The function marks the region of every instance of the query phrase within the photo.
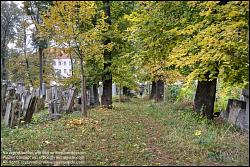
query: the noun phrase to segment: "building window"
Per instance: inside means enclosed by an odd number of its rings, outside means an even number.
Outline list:
[[[64,61],[64,66],[66,66],[66,61]]]
[[[61,65],[61,61],[59,61],[59,67]]]
[[[66,73],[66,69],[64,69],[64,73]]]
[[[70,67],[71,63],[69,60],[69,65]]]

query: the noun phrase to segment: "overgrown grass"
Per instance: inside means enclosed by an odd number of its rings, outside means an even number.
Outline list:
[[[67,152],[71,151],[84,152],[85,160],[83,165],[249,165],[249,140],[247,136],[243,134],[235,127],[228,124],[215,123],[211,121],[207,120],[192,112],[191,108],[188,104],[176,103],[156,103],[142,99],[138,99],[123,103],[114,103],[114,107],[111,111],[101,108],[92,109],[90,118],[86,119],[80,119],[80,113],[76,112],[68,115],[64,115],[60,120],[54,121],[46,120],[46,112],[44,111],[36,114],[31,124],[22,126],[17,129],[10,129],[2,127],[1,136],[3,140],[3,151],[62,151]]]

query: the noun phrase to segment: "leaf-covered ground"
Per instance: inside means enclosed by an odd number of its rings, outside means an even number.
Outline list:
[[[213,122],[203,119],[191,111],[190,106],[178,103],[162,103],[158,104],[142,99],[135,99],[130,102],[122,103],[114,103],[114,108],[110,110],[99,108],[92,109],[90,118],[86,119],[81,118],[80,113],[76,112],[68,115],[64,115],[60,120],[54,121],[47,120],[47,111],[36,113],[31,124],[20,127],[12,130],[2,127],[1,137],[2,139],[2,151],[26,151],[69,152],[84,152],[84,165],[249,165],[249,139],[246,135],[241,133],[238,129],[230,125],[220,123],[219,121]]]

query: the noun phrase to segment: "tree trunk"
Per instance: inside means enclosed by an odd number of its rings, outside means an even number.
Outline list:
[[[27,38],[26,34],[26,30],[24,27],[24,41],[23,46],[24,44],[23,48],[24,46],[24,54],[25,58],[26,66],[28,77],[29,83],[30,81],[31,86],[33,86],[33,82],[31,78],[29,67],[29,64],[27,56],[27,49],[26,42]]]
[[[155,93],[156,91],[154,98],[156,102],[163,101],[164,97],[164,81],[162,80],[158,80],[157,82],[156,80]]]
[[[39,47],[39,72],[40,86],[40,90],[39,93],[40,91],[39,95],[40,94],[42,90],[43,76],[43,48]]]
[[[71,73],[72,77],[74,73],[73,70],[74,70],[73,65],[73,60],[71,55],[70,53],[70,57],[71,67]]]
[[[109,52],[106,48],[104,51],[104,71],[105,71],[102,77],[103,87],[103,93],[101,98],[101,102],[104,107],[108,108],[112,108],[112,74],[109,68],[110,68],[112,63],[110,62],[112,61],[111,52]],[[105,16],[107,16],[107,19],[104,21],[110,25],[111,25],[110,12],[110,2],[108,1],[103,1],[105,9]],[[104,40],[104,45],[106,45],[110,43],[112,41],[108,38]]]
[[[155,97],[156,91],[156,82],[154,81],[152,81],[152,85],[151,92],[149,98],[149,99],[153,99]]]
[[[98,89],[98,85],[97,84],[93,84],[93,88],[94,100],[94,106],[96,106],[100,105],[99,98]]]
[[[81,111],[83,116],[86,117],[88,116],[87,112],[86,103],[86,81],[85,77],[83,64],[83,60],[82,55],[80,60],[81,74]]]
[[[122,87],[120,82],[119,89],[119,103],[121,103],[121,91]]]
[[[209,119],[213,119],[214,108],[214,104],[216,92],[216,87],[217,79],[215,79],[211,81],[198,81],[197,89],[196,92],[194,102],[194,111],[200,113],[200,112]]]
[[[129,88],[125,86],[123,88],[123,95],[129,96]]]
[[[1,70],[2,68],[1,73],[1,79],[3,80],[7,80],[7,72],[5,64],[6,50],[5,38],[4,41],[1,45],[2,45],[1,48]]]

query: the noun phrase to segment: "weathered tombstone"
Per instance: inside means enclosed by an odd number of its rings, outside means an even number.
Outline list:
[[[36,103],[37,101],[37,97],[36,96],[32,96],[30,100],[30,102],[26,112],[24,116],[24,120],[26,123],[30,123],[31,121],[31,119],[35,110]]]
[[[42,88],[41,95],[42,97],[46,96],[46,86],[44,82],[42,84]]]
[[[13,127],[19,124],[19,120],[21,109],[21,102],[17,100],[13,100],[12,105],[11,113],[11,117],[10,121],[11,119],[9,126],[12,127]]]
[[[226,113],[224,116],[224,118],[226,118],[229,123],[234,124],[238,126],[242,129],[245,129],[245,125],[246,113],[246,102],[240,100],[230,99],[229,98],[227,106]]]
[[[249,89],[243,89],[242,93],[243,97],[243,99],[246,103],[246,110],[245,123],[245,127],[248,131],[249,129]]]
[[[14,87],[7,87],[6,95],[4,99],[4,100],[6,104],[14,99],[15,99],[15,91]],[[7,107],[3,112],[3,116],[5,116],[5,115],[7,112],[6,113],[7,109]]]
[[[11,111],[12,106],[12,102],[13,101],[9,100],[7,102],[5,115],[4,118],[4,122],[5,126],[9,126],[9,122]]]
[[[31,98],[31,94],[28,92],[25,97],[23,109],[23,116],[25,116],[29,106]]]
[[[57,113],[58,113],[58,107],[57,102],[58,98],[57,87],[55,84],[52,88],[52,100],[51,100],[53,108],[52,109],[52,114]]]
[[[74,100],[75,94],[75,87],[71,88],[69,90],[69,99],[68,97],[67,103],[65,109],[66,113],[72,112]]]
[[[38,97],[36,106],[35,111],[36,112],[40,111],[44,109],[44,100],[41,96],[39,97]]]
[[[62,110],[63,106],[63,97],[62,93],[61,88],[58,88],[57,94],[58,96],[58,101],[57,102],[59,114]]]
[[[48,106],[50,99],[51,101],[52,96],[52,92],[50,87],[49,89],[46,89],[46,95],[45,100],[46,104],[45,102],[45,107],[47,106],[50,107]]]

